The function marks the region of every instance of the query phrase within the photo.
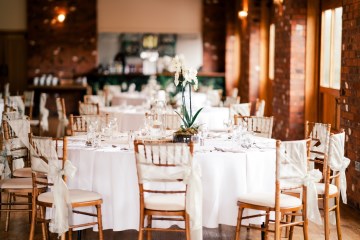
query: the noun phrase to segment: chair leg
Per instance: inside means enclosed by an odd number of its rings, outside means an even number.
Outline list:
[[[285,230],[285,237],[288,238],[289,238],[290,232],[290,227],[286,227]],[[291,222],[291,216],[289,215],[287,215],[285,216],[286,220],[287,223]]]
[[[324,230],[325,240],[329,240],[330,231],[329,226],[329,199],[324,197]]]
[[[151,228],[152,226],[152,215],[148,215],[147,219],[148,221],[148,223],[147,228]],[[152,238],[152,231],[148,230],[147,233],[147,240],[151,240]]]
[[[308,220],[306,216],[304,219],[303,217],[303,236],[304,240],[308,240],[309,239],[308,234]]]
[[[268,238],[269,223],[270,219],[270,211],[267,211],[266,213],[265,222],[265,226],[264,239],[267,240]]]
[[[281,229],[280,225],[281,217],[281,212],[275,211],[275,238],[273,239],[278,240],[282,239],[281,238]]]
[[[186,240],[191,240],[190,231],[190,218],[188,214],[186,212],[185,214],[185,218],[186,234]]]
[[[11,205],[12,193],[8,193],[7,202],[8,206],[7,210],[8,209],[7,213],[6,214],[6,221],[5,228],[5,232],[7,232],[9,228],[10,215]]]
[[[32,204],[31,206],[32,198],[32,194],[30,193],[28,193],[28,204],[29,202],[28,209],[31,210],[32,208]],[[29,223],[31,223],[32,215],[31,211],[30,210],[28,216],[29,214]]]
[[[144,210],[142,209],[140,209],[140,220],[139,227],[138,240],[143,240],[143,236],[144,220]]]
[[[72,240],[72,236],[73,232],[71,228],[69,228],[68,231],[68,239],[71,240]]]
[[[244,208],[240,207],[239,208],[238,213],[237,224],[236,229],[235,240],[240,240],[240,232],[241,228],[242,216]]]
[[[31,217],[32,215],[30,229],[29,240],[33,240],[34,238],[36,222],[37,209],[36,202],[33,198],[32,207]]]
[[[342,240],[341,226],[340,221],[340,195],[338,195],[335,199],[336,203],[336,207],[337,206],[335,210],[336,218],[337,232],[338,240]]]
[[[103,240],[104,239],[103,234],[102,218],[101,205],[96,205],[97,213],[98,228],[99,234],[99,240]]]
[[[49,239],[48,231],[46,222],[45,221],[46,217],[45,219],[45,214],[46,208],[44,206],[40,206],[39,208],[40,212],[40,217],[42,221],[41,223],[42,231],[42,235],[44,240],[45,240]]]

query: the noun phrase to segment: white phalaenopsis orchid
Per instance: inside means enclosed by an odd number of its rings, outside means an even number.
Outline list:
[[[193,85],[195,90],[198,90],[198,86],[197,71],[194,69],[185,67],[183,57],[175,56],[172,61],[171,68],[172,71],[175,72],[174,77],[174,82],[175,86],[181,85],[182,95],[182,99],[183,105],[181,109],[181,114],[178,113],[183,122],[182,129],[196,129],[199,127],[195,123],[195,121],[202,108],[197,111],[193,117],[192,111],[191,100],[191,89]],[[185,88],[189,84],[190,111],[187,110],[185,103],[185,94],[184,96]],[[182,78],[179,77],[182,76]]]

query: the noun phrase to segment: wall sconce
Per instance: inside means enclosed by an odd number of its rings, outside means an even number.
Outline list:
[[[273,3],[276,5],[283,5],[284,1],[285,0],[273,0]]]
[[[67,16],[63,13],[60,13],[57,17],[58,22],[63,23],[61,22],[65,22],[64,21],[66,17]]]
[[[239,18],[241,18],[242,19],[247,17],[248,16],[248,12],[244,10],[240,11],[238,13]]]

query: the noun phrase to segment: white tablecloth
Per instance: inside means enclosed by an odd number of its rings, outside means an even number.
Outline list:
[[[196,123],[200,125],[205,124],[206,127],[210,130],[224,130],[225,126],[224,125],[224,121],[228,122],[229,118],[229,108],[223,107],[204,107],[200,114],[198,116]]]
[[[202,172],[203,194],[203,226],[210,228],[216,228],[219,224],[236,225],[237,215],[237,196],[242,193],[261,191],[274,192],[275,162],[275,149],[259,151],[259,149],[254,148],[243,152],[236,153],[216,151],[196,151],[193,160],[200,164]],[[129,229],[138,229],[139,219],[139,198],[135,160],[133,151],[127,150],[121,150],[120,145],[115,148],[110,146],[97,149],[84,147],[84,142],[73,142],[69,138],[68,157],[79,170],[73,179],[68,179],[68,187],[95,191],[101,194],[103,198],[102,211],[104,229],[111,229],[118,231]],[[75,223],[80,223],[85,216],[76,216]],[[205,149],[214,144],[213,140],[207,140]],[[225,146],[229,146],[229,141],[221,143]],[[260,219],[255,222],[260,224]]]
[[[100,114],[108,114],[112,117],[116,117],[118,121],[118,130],[121,131],[138,130],[144,128],[145,120],[145,114],[146,110],[140,107],[127,107],[114,106],[110,107],[106,107],[100,108]],[[223,107],[204,107],[200,114],[198,116],[196,122],[197,124],[206,126],[208,130],[224,130],[224,121],[229,121],[229,108]],[[192,113],[195,114],[195,111]]]
[[[142,105],[146,102],[148,98],[145,96],[139,93],[120,93],[118,94],[113,96],[111,102],[112,106],[126,105],[130,105],[135,106]]]
[[[118,124],[118,130],[121,131],[138,130],[142,128],[144,128],[145,120],[145,110],[138,108],[124,108],[117,106],[113,106],[111,107],[106,107],[100,108],[100,114],[109,114],[110,117],[114,117],[117,118]]]

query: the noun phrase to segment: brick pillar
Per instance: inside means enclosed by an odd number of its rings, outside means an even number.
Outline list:
[[[203,0],[203,18],[202,22],[203,44],[203,64],[202,71],[207,72],[225,72],[225,50],[226,28],[226,14],[224,14],[226,9],[226,0],[222,0],[212,1]]]
[[[360,10],[360,0],[348,0],[343,1],[342,50],[341,86],[341,93],[340,122],[341,128],[345,128],[346,138],[346,155],[350,158],[351,162],[347,171],[347,177],[348,189],[347,187],[348,202],[352,205],[360,209],[360,172],[355,170],[355,161],[360,162],[360,105],[359,101],[360,93],[360,78],[359,74],[360,70],[360,43],[358,39],[360,39],[360,33],[358,30],[360,26],[360,18],[359,14]]]
[[[254,102],[259,95],[260,73],[260,23],[261,5],[261,1],[247,1],[245,0],[243,4],[244,9],[248,4],[248,14],[247,18],[241,19],[240,52],[240,71],[239,94],[241,98],[241,102]]]
[[[307,1],[301,0],[286,0],[283,5],[275,6],[275,26],[276,30],[275,39],[275,78],[273,84],[273,113],[275,121],[273,137],[284,140],[297,139],[303,138],[304,134],[304,120],[305,76],[305,61],[306,31]]]

